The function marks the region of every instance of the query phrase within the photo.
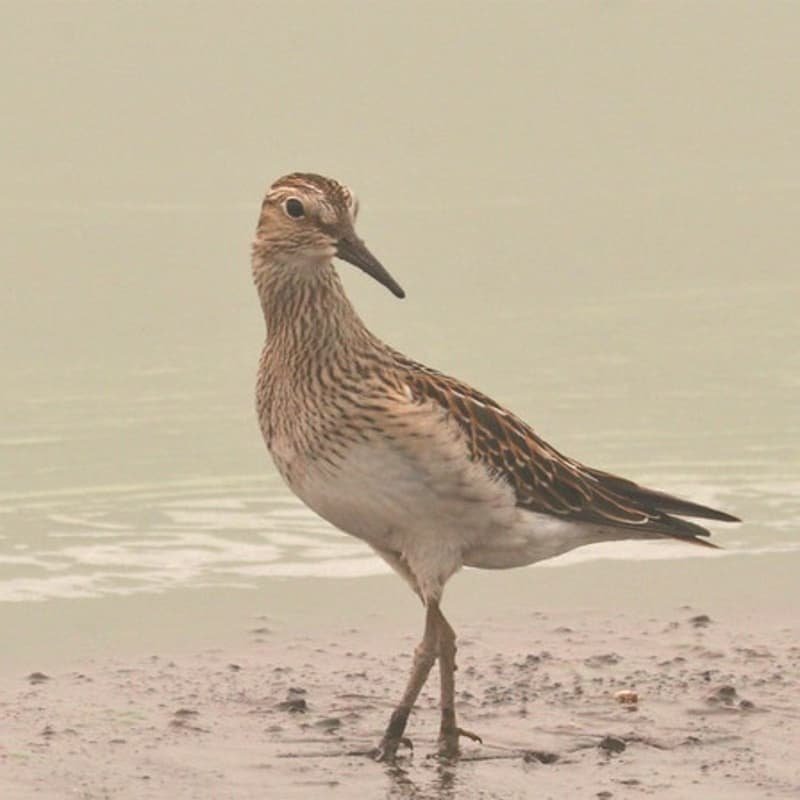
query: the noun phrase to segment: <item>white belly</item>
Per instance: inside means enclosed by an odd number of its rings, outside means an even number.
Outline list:
[[[408,566],[422,594],[439,597],[444,583],[464,562],[464,553],[487,538],[491,532],[506,529],[518,516],[511,490],[488,477],[484,469],[462,457],[443,457],[433,449],[424,460],[388,441],[375,440],[351,447],[335,469],[322,462],[306,465],[301,481],[290,483],[292,489],[315,512],[340,529],[365,541],[382,554],[401,559]]]
[[[296,488],[297,494],[314,510],[337,527],[380,548],[393,549],[398,543],[397,537],[411,534],[455,538],[464,544],[474,542],[474,535],[488,526],[508,521],[508,509],[514,506],[510,491],[487,478],[469,462],[460,460],[443,462],[434,459],[424,462],[388,444],[369,443],[352,447],[338,469],[308,469],[302,485]]]
[[[624,530],[610,530],[519,509],[511,486],[491,477],[484,466],[469,460],[463,443],[456,437],[444,437],[435,442],[426,438],[411,446],[406,441],[402,448],[394,440],[377,438],[351,446],[334,467],[322,460],[298,459],[296,453],[273,453],[290,487],[315,512],[340,529],[367,542],[409,580],[422,596],[438,599],[448,578],[463,565],[485,568],[504,568],[520,566],[550,558],[585,544],[626,537]]]

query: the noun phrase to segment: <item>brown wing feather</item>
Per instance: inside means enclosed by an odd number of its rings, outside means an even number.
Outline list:
[[[671,536],[709,546],[715,546],[695,538],[710,536],[705,528],[672,515],[682,515],[728,521],[739,521],[731,515],[657,491],[648,489],[626,479],[585,466],[561,454],[542,439],[526,424],[485,395],[454,379],[403,358],[403,364],[408,370],[407,381],[415,400],[434,401],[450,414],[465,434],[470,457],[482,463],[495,475],[510,484],[515,493],[518,507],[575,520],[634,529]]]

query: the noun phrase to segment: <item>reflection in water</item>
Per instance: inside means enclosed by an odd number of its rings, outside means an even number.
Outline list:
[[[455,797],[458,788],[457,771],[457,764],[443,763],[437,759],[431,758],[432,773],[429,785],[421,785],[413,780],[409,772],[398,764],[387,765],[386,773],[390,780],[387,797],[399,800],[450,800]]]

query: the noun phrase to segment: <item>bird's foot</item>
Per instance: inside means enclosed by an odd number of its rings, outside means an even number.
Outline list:
[[[402,736],[394,737],[384,736],[379,745],[369,752],[370,757],[377,762],[386,763],[393,763],[397,756],[397,752],[400,746],[403,745],[413,752],[413,744],[410,738],[406,736]]]
[[[467,738],[482,745],[483,741],[480,736],[468,730],[457,727],[449,727],[440,731],[438,743],[438,757],[446,759],[456,759],[459,755],[459,739],[463,737]]]

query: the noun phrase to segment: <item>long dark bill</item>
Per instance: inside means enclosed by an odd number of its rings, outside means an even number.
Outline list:
[[[405,292],[376,258],[370,252],[362,240],[354,236],[348,236],[339,240],[337,246],[337,256],[343,260],[359,268],[390,290],[397,298],[405,298]]]

